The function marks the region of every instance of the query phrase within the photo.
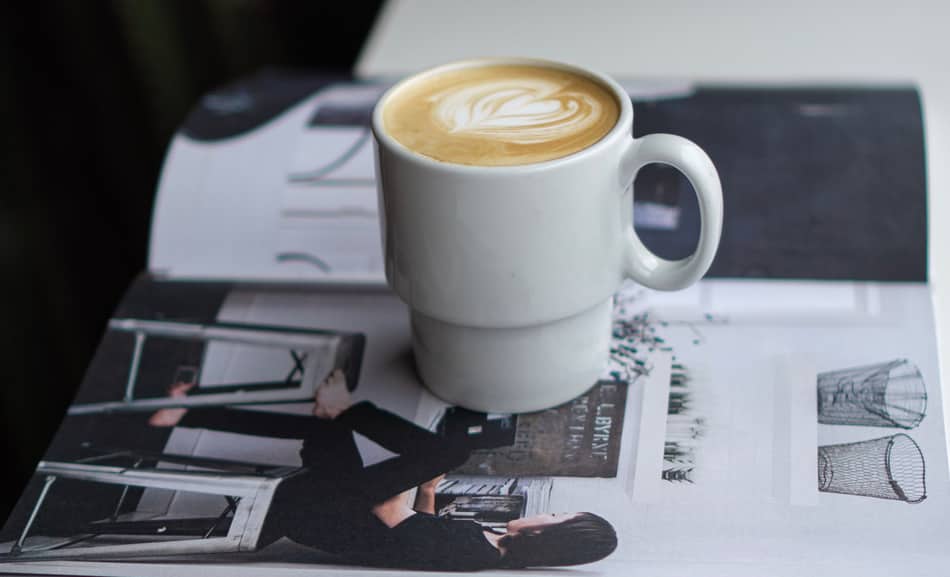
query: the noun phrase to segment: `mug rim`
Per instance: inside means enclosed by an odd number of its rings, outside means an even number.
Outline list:
[[[458,60],[428,68],[404,78],[387,89],[374,106],[371,128],[377,142],[407,161],[417,162],[433,168],[455,170],[500,173],[522,173],[548,169],[555,165],[575,162],[597,153],[602,149],[610,146],[620,133],[627,133],[632,138],[633,107],[628,94],[618,83],[607,75],[591,69],[563,62],[545,59],[521,57],[484,57]],[[385,130],[383,120],[383,110],[393,95],[415,82],[452,70],[508,65],[534,66],[565,71],[584,76],[597,82],[611,91],[620,108],[617,120],[611,129],[593,144],[564,156],[538,162],[509,165],[474,165],[438,160],[415,151],[398,141]]]

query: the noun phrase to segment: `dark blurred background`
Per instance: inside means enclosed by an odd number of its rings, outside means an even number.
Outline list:
[[[280,0],[116,0],[88,2],[0,3],[0,151],[0,255],[3,322],[0,331],[0,469],[6,482],[0,496],[0,526],[55,430],[104,329],[105,323],[131,279],[144,269],[151,207],[165,148],[176,129],[201,94],[266,67],[348,72],[380,8],[381,1],[320,2]]]

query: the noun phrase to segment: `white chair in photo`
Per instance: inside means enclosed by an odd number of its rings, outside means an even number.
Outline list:
[[[258,464],[169,454],[120,451],[74,463],[41,461],[35,474],[43,480],[43,486],[17,538],[0,557],[0,562],[39,559],[98,559],[254,551],[259,547],[264,522],[278,487],[283,481],[300,472],[302,468]],[[33,527],[38,517],[44,514],[50,492],[57,482],[67,480],[122,487],[112,515],[87,522],[77,534],[67,536],[34,534]],[[205,506],[186,508],[186,512],[169,510],[147,510],[127,506],[131,489],[142,489],[140,497],[150,491],[192,495],[202,500]],[[101,463],[118,460],[133,461],[133,466],[115,466]]]
[[[110,332],[129,334],[134,339],[124,391],[121,397],[114,400],[72,404],[67,411],[69,415],[126,411],[153,411],[161,408],[284,403],[310,400],[321,382],[334,368],[343,368],[348,374],[350,386],[355,386],[365,341],[363,335],[309,329],[283,328],[237,323],[197,323],[115,318],[109,321]],[[193,368],[191,378],[196,386],[185,397],[143,396],[138,389],[141,365],[146,352],[146,343],[153,338],[200,342],[204,347],[200,366]]]

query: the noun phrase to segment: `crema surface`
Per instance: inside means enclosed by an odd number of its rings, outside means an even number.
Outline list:
[[[554,68],[525,65],[494,65],[451,70],[412,81],[392,94],[383,111],[383,124],[387,133],[409,149],[436,160],[467,165],[502,166],[529,164],[560,158],[584,149],[603,138],[616,124],[619,114],[619,105],[608,88],[585,76]]]

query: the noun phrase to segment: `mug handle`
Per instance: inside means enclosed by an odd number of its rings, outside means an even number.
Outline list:
[[[720,240],[723,215],[723,205],[720,179],[712,161],[702,149],[691,141],[678,136],[666,134],[651,134],[633,140],[623,155],[622,168],[626,190],[633,182],[640,169],[647,164],[658,163],[669,165],[679,170],[687,177],[697,196],[700,215],[700,236],[695,252],[691,256],[678,260],[667,260],[656,255],[643,244],[632,226],[628,227],[624,263],[625,276],[646,287],[659,290],[676,290],[684,288],[698,281],[708,270],[715,256]]]

